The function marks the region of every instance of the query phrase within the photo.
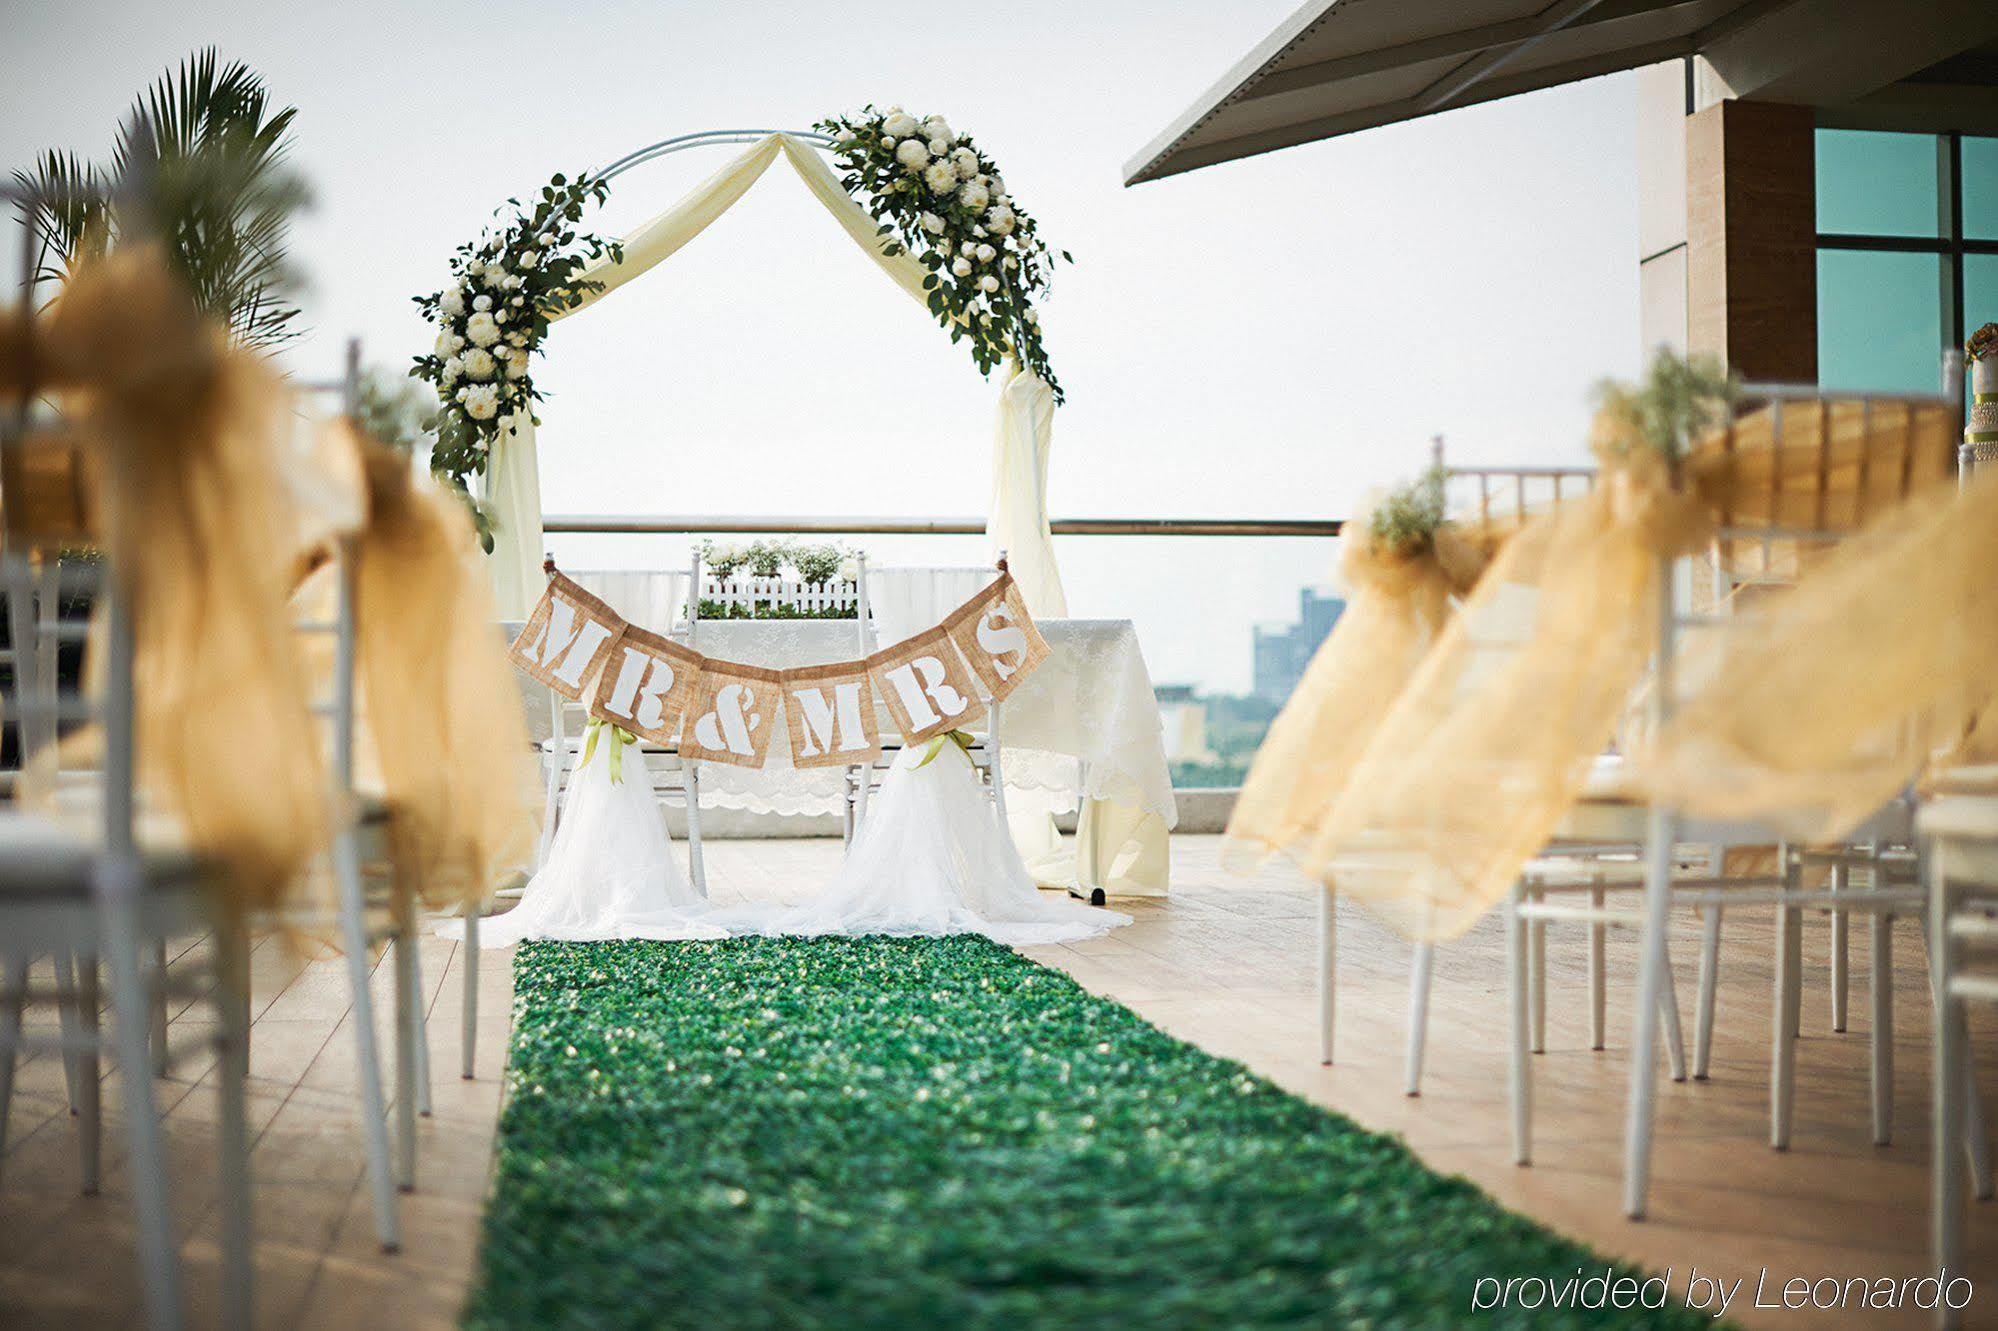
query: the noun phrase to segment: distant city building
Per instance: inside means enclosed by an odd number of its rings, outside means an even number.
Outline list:
[[[1299,592],[1299,623],[1279,628],[1257,626],[1253,631],[1253,694],[1278,705],[1292,694],[1313,654],[1328,635],[1347,604],[1343,598],[1327,595],[1309,587]]]
[[[1218,760],[1208,743],[1206,703],[1198,697],[1195,685],[1156,685],[1154,692],[1161,714],[1168,763],[1211,764]]]

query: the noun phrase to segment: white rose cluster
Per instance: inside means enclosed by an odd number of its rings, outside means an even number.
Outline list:
[[[491,384],[480,384],[465,392],[463,402],[466,414],[473,419],[482,421],[492,419],[497,415],[499,402],[499,390]]]
[[[988,372],[1009,355],[1043,374],[1047,366],[1030,303],[1047,288],[1054,260],[1036,233],[1034,221],[1016,208],[1001,174],[972,140],[939,115],[921,116],[894,105],[882,112],[870,107],[858,116],[829,118],[818,125],[828,136],[846,187],[884,223],[884,232],[909,249],[928,270],[924,282],[933,315],[953,330],[969,331],[974,358]]]

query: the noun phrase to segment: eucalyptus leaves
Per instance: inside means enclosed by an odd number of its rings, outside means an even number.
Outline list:
[[[979,370],[988,373],[1010,355],[1048,384],[1057,403],[1064,398],[1050,367],[1032,302],[1050,288],[1055,256],[1039,238],[1037,223],[1011,198],[995,164],[941,116],[920,119],[896,106],[881,112],[870,104],[854,115],[824,119],[815,127],[833,136],[835,159],[844,172],[841,183],[929,272],[924,281],[929,309],[955,341],[968,338]]]
[[[463,490],[470,476],[485,472],[491,447],[510,416],[530,412],[541,396],[532,385],[530,359],[545,338],[552,317],[577,305],[601,284],[578,277],[588,263],[603,256],[622,257],[619,244],[577,231],[585,203],[601,203],[609,191],[606,182],[583,174],[572,180],[557,173],[530,210],[513,198],[494,215],[512,214],[499,229],[460,246],[451,262],[452,282],[441,291],[412,298],[439,331],[431,352],[416,357],[410,375],[434,385],[441,403],[431,469]]]

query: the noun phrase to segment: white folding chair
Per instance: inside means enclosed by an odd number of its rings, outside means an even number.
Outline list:
[[[1998,825],[1998,769],[1985,769],[1960,788],[1981,788],[1984,793],[1946,793],[1922,810],[1917,825],[1925,846],[1924,862],[1929,893],[1928,934],[1935,997],[1931,1151],[1932,1245],[1938,1269],[1964,1273],[1965,1176],[1980,1199],[1991,1195],[1990,1162],[1978,1149],[1982,1128],[1966,1019],[1968,1003],[1998,1004]],[[1938,1307],[1937,1326],[1958,1326],[1957,1308]]]
[[[331,619],[301,621],[294,626],[303,637],[332,639],[333,663],[328,693],[313,700],[315,713],[327,720],[333,818],[328,863],[336,891],[335,912],[351,1003],[366,1166],[377,1238],[384,1251],[398,1251],[401,1237],[395,1191],[415,1188],[417,1116],[429,1114],[429,1063],[418,954],[416,885],[402,880],[385,848],[391,811],[379,794],[360,790],[356,777],[358,654],[356,533],[338,534],[330,549],[334,589]],[[385,940],[392,949],[397,1129],[392,1157],[388,1115],[369,979],[372,947]],[[345,373],[339,380],[305,386],[307,391],[336,396],[339,411],[352,417],[359,409],[361,361],[359,341],[348,342]],[[282,908],[257,922],[271,928],[313,924],[304,908]],[[471,1004],[474,980],[467,979],[467,1006]]]
[[[1532,1152],[1530,1051],[1545,1047],[1532,992],[1534,924],[1555,920],[1638,928],[1640,959],[1626,1136],[1625,1210],[1640,1219],[1647,1209],[1660,1021],[1667,1022],[1674,1078],[1684,1078],[1667,947],[1669,907],[1678,902],[1703,911],[1703,946],[1696,1068],[1703,1075],[1711,1040],[1721,906],[1773,904],[1778,920],[1771,1050],[1770,1142],[1776,1150],[1788,1147],[1794,1116],[1795,1063],[1801,989],[1801,919],[1806,908],[1841,917],[1860,910],[1874,919],[1873,1131],[1880,1143],[1890,1134],[1892,1033],[1890,924],[1896,914],[1921,914],[1925,903],[1892,848],[1910,842],[1906,805],[1891,805],[1853,833],[1848,845],[1820,851],[1794,847],[1758,823],[1684,819],[1673,809],[1627,796],[1584,805],[1575,820],[1603,839],[1621,841],[1642,821],[1642,860],[1620,855],[1578,876],[1568,864],[1524,874],[1506,902],[1511,1038],[1510,1076],[1515,1160],[1529,1164]],[[1646,696],[1651,727],[1661,729],[1671,720],[1682,632],[1724,626],[1726,615],[1690,611],[1685,561],[1659,560],[1657,646]],[[1723,513],[1716,540],[1823,544],[1840,539],[1863,520],[1861,512],[1834,528],[1821,513],[1816,523],[1786,528],[1773,519],[1739,523]],[[1829,449],[1831,405],[1813,389],[1756,387],[1749,394],[1771,402],[1773,438],[1781,442],[1784,411],[1815,411],[1821,449]],[[1780,861],[1773,875],[1729,875],[1723,858],[1728,847],[1776,844]],[[1606,907],[1604,891],[1642,888],[1641,910]],[[1940,400],[1929,397],[1867,399],[1862,412],[1882,411]],[[1830,870],[1826,888],[1806,888],[1802,875],[1812,862]],[[1548,894],[1587,891],[1588,906],[1550,904]],[[1853,869],[1863,869],[1867,890],[1857,890]],[[1982,1129],[1973,1134],[1973,1149],[1982,1151]]]
[[[881,646],[928,628],[994,580],[995,568],[980,566],[869,568],[864,555],[859,556],[857,644],[861,656],[870,655]],[[883,752],[880,761],[847,768],[844,825],[849,843],[865,819],[869,797],[904,744],[884,699],[875,699]],[[984,781],[1002,827],[1006,818],[1001,731],[1003,704],[986,694],[985,734],[975,734],[968,755]],[[999,552],[1001,567],[1006,556]]]
[[[13,807],[0,812],[0,1130],[10,1106],[16,1061],[21,1050],[54,1045],[71,1064],[71,1095],[78,1114],[83,1191],[97,1192],[101,1162],[99,1059],[109,1053],[121,1075],[136,1244],[148,1327],[183,1326],[182,1282],[170,1210],[167,1162],[152,1084],[148,987],[195,999],[203,991],[192,976],[145,965],[160,940],[213,934],[215,1047],[221,1059],[218,1164],[221,1176],[223,1324],[236,1329],[251,1324],[253,1274],[243,1085],[247,1050],[237,996],[247,988],[237,921],[217,906],[210,867],[139,832],[135,778],[134,621],[146,608],[133,604],[103,564],[60,565],[50,557],[38,573],[31,551],[8,534],[0,553],[0,584],[8,595],[13,675],[5,702],[27,753],[53,742],[61,721],[99,724],[104,751],[98,772],[70,774],[93,784],[91,832],[62,817]],[[26,666],[53,659],[54,645],[83,629],[54,619],[54,604],[65,592],[87,588],[96,593],[103,626],[101,688],[95,701],[61,686],[52,663],[44,677]],[[60,1031],[53,1041],[25,1030],[22,1019],[33,958],[56,957]],[[25,400],[0,412],[0,450],[27,447],[32,415]],[[110,1030],[100,1026],[99,965],[110,981]],[[51,630],[44,642],[31,609],[39,593]],[[161,1042],[160,1057],[170,1063],[178,1053]],[[10,1228],[32,1222],[10,1217]]]
[[[1447,500],[1463,520],[1490,530],[1495,524],[1522,523],[1536,513],[1555,509],[1590,492],[1597,476],[1593,468],[1568,466],[1501,467],[1446,467],[1440,438],[1434,448],[1434,464],[1441,469]],[[1423,941],[1413,946],[1403,1088],[1409,1096],[1419,1095],[1426,1054],[1426,1034],[1434,967],[1435,944]],[[1319,965],[1319,1014],[1321,1063],[1332,1064],[1336,1008],[1336,888],[1327,885],[1321,893]],[[1533,925],[1532,955],[1539,959],[1532,978],[1533,1002],[1544,1044],[1545,983],[1545,925]],[[1602,1008],[1603,940],[1599,929],[1592,931],[1589,957],[1592,1008],[1599,1026]]]
[[[536,864],[545,861],[559,822],[563,798],[585,751],[584,731],[589,715],[586,702],[571,702],[549,689],[550,736],[540,744],[545,784],[543,833]],[[677,743],[663,746],[644,739],[638,745],[656,797],[669,808],[676,800],[685,809],[690,881],[704,898],[707,894],[701,833],[699,794],[699,764],[681,758]],[[687,645],[696,646],[700,614],[701,556],[698,549],[693,553],[684,588],[684,608]],[[659,579],[642,588],[653,610],[663,594],[671,605],[675,580]],[[670,612],[663,617],[636,621],[662,633],[672,629]],[[551,556],[543,567],[552,574],[555,567]],[[468,946],[476,947],[476,940],[468,930]],[[628,613],[624,605],[611,601],[623,613]],[[519,895],[517,889],[500,895]]]

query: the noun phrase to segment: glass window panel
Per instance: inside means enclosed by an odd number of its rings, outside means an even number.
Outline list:
[[[1998,138],[1965,137],[1961,141],[1961,192],[1964,236],[1971,239],[1998,240]]]
[[[1964,261],[1964,329],[1967,336],[1985,324],[1998,321],[1998,255],[1966,255]]]
[[[1941,278],[1944,260],[1936,255],[1824,249],[1818,253],[1818,352],[1820,384],[1828,388],[1846,390],[1935,392],[1941,387],[1941,353],[1946,341],[1942,323]]]
[[[1932,135],[1821,129],[1816,134],[1816,191],[1817,231],[1825,233],[1934,237],[1939,234],[1937,139]]]

